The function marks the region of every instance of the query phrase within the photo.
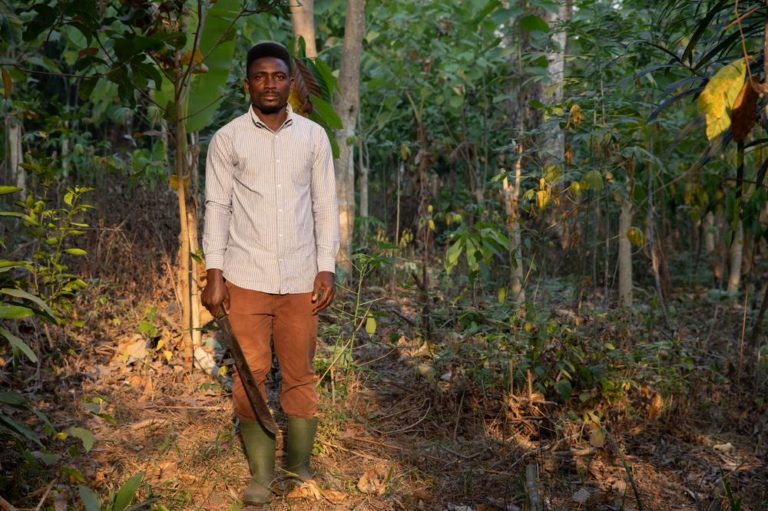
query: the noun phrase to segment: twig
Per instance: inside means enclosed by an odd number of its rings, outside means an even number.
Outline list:
[[[12,505],[7,501],[0,496],[0,508],[4,511],[19,511],[17,508]]]
[[[747,317],[748,307],[749,287],[747,287],[745,291],[744,302],[744,311],[742,320],[741,331],[739,346],[738,362],[737,377],[737,381],[741,380],[742,371],[743,367],[744,355],[744,347],[746,332]]]
[[[384,435],[390,435],[404,432],[413,428],[422,422],[428,415],[431,409],[431,402],[423,416],[414,423],[410,425],[392,431],[388,431],[384,432],[370,428]]]
[[[638,511],[643,511],[643,507],[638,488],[633,475],[631,468],[626,461],[623,451],[621,450],[613,437],[607,429],[601,426],[601,429],[615,451],[619,456],[623,466],[626,472],[634,493],[638,506]]]
[[[416,326],[416,322],[406,316],[396,309],[393,308],[389,311],[403,320],[407,323],[412,326]]]
[[[465,460],[469,460],[474,458],[483,454],[483,450],[475,453],[471,455],[465,455],[449,448],[444,446],[439,446],[443,449]]]
[[[462,391],[459,404],[457,408],[456,417],[453,433],[453,441],[456,441],[457,432],[461,416],[461,415],[465,393]]]
[[[40,511],[56,481],[56,479],[55,479],[50,482],[45,491],[41,499],[35,509],[35,511]]]

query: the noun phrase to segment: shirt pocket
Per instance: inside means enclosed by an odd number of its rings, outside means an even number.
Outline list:
[[[311,181],[312,168],[311,161],[307,158],[302,158],[301,160],[294,162],[290,162],[288,172],[292,182],[296,185],[303,187],[309,185]]]

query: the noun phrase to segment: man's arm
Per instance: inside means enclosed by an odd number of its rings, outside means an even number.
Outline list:
[[[339,213],[332,153],[328,137],[321,128],[315,128],[319,131],[316,136],[316,153],[312,171],[311,193],[318,274],[314,282],[312,300],[315,304],[313,311],[318,312],[329,306],[335,294],[334,276],[335,270],[335,260],[339,247]]]
[[[207,271],[206,285],[201,296],[202,303],[215,316],[221,304],[227,309],[229,298],[223,275],[224,254],[227,246],[232,208],[232,177],[233,155],[231,141],[219,132],[213,137],[209,146],[206,164],[205,213],[203,244]]]

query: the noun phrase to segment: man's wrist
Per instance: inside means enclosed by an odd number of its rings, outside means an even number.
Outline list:
[[[223,281],[223,270],[216,268],[209,268],[206,273],[206,277],[208,282],[217,281]]]

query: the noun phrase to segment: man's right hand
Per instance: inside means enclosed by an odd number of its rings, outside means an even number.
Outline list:
[[[223,305],[225,313],[229,311],[229,294],[223,277],[223,273],[221,269],[208,269],[206,275],[206,284],[201,296],[201,301],[204,307],[209,310],[214,317],[219,313],[219,308]]]

